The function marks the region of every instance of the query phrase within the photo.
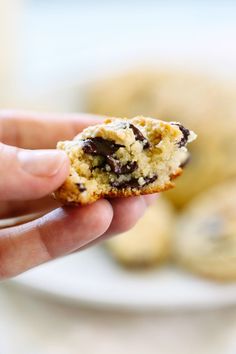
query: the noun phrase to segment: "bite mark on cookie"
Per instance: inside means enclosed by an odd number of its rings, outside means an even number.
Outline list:
[[[81,204],[87,204],[103,197],[128,196],[160,192],[173,186],[172,177],[180,174],[185,155],[187,160],[187,154],[186,144],[194,139],[195,135],[179,123],[169,123],[150,118],[138,117],[131,119],[108,119],[102,124],[87,128],[72,141],[58,142],[58,148],[64,150],[69,156],[71,163],[70,175],[65,182],[55,194],[57,198],[66,203]]]

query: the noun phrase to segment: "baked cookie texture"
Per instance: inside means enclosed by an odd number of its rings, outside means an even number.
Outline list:
[[[122,266],[133,269],[140,269],[160,264],[167,260],[169,256],[171,247],[170,246],[172,228],[175,220],[175,216],[171,205],[161,196],[156,203],[148,208],[145,214],[132,229],[109,240],[105,243],[107,249],[116,261],[118,261]]]
[[[66,204],[86,204],[91,203],[102,197],[130,196],[164,191],[174,186],[173,179],[181,173],[183,165],[188,157],[186,145],[195,139],[196,135],[191,131],[176,122],[169,123],[151,118],[137,117],[131,119],[124,119],[120,118],[106,119],[104,123],[89,127],[79,134],[71,141],[58,142],[57,148],[65,151],[70,159],[70,175],[62,186],[55,193],[56,198]]]
[[[196,198],[182,216],[177,224],[177,230],[173,242],[173,255],[176,261],[187,269],[200,275],[217,280],[226,281],[236,281],[236,181],[221,184]]]
[[[183,176],[176,181],[176,187],[164,194],[178,208],[182,208],[190,202],[196,195],[212,186],[236,175],[236,166],[234,159],[236,148],[236,106],[235,87],[227,83],[201,75],[185,72],[168,70],[137,68],[137,70],[125,73],[92,83],[87,91],[87,98],[85,103],[89,112],[108,115],[132,117],[140,112],[144,115],[171,121],[178,121],[194,130],[198,136],[198,143],[190,145],[189,150],[191,154],[191,164],[187,167]]]

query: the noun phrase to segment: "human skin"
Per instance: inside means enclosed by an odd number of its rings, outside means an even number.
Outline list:
[[[42,263],[92,245],[96,242],[126,231],[134,225],[143,214],[147,206],[157,199],[155,195],[126,198],[118,198],[111,200],[102,199],[90,205],[73,207],[64,207],[50,197],[50,194],[62,184],[68,175],[69,171],[69,162],[65,152],[54,149],[58,140],[71,139],[87,126],[101,122],[101,117],[83,114],[45,114],[11,111],[0,111],[0,218],[13,217],[41,211],[44,215],[33,221],[17,226],[6,228],[0,230],[0,280],[12,277]]]

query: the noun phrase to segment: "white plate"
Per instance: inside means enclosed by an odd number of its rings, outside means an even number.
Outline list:
[[[211,308],[215,308],[236,303],[236,284],[218,284],[198,278],[172,267],[164,267],[152,271],[140,272],[130,272],[121,268],[110,259],[102,247],[94,247],[86,251],[63,258],[30,271],[14,279],[16,283],[65,301],[77,304],[85,303],[90,306],[116,309],[140,311]],[[75,111],[79,109],[83,110],[83,85],[70,83],[60,90],[50,90],[31,102],[34,108],[51,111]]]
[[[118,6],[110,10],[113,2],[98,8],[88,4],[88,8],[70,11],[67,5],[63,11],[57,11],[57,16],[62,16],[51,32],[51,19],[55,12],[54,8],[47,5],[47,10],[40,4],[28,18],[30,31],[27,40],[29,50],[24,51],[27,55],[25,69],[28,75],[29,86],[25,88],[25,100],[19,107],[52,111],[83,111],[83,96],[85,92],[82,83],[103,75],[103,73],[126,69],[139,62],[156,63],[172,68],[180,68],[197,70],[218,76],[234,77],[236,52],[231,40],[236,36],[232,9],[223,14],[227,10],[216,6],[213,10],[220,16],[211,16],[212,8],[211,3],[204,7],[187,9],[174,2],[171,7],[157,5],[147,6],[140,1],[142,7],[134,10],[133,3],[124,2],[124,7]],[[186,308],[196,309],[222,306],[236,303],[236,285],[220,285],[194,277],[175,268],[165,267],[147,272],[127,272],[117,265],[105,254],[104,248],[95,247],[77,254],[72,255],[42,266],[17,277],[14,281],[19,284],[55,297],[79,304],[84,303],[95,306],[131,310],[164,310]],[[58,78],[58,72],[69,80],[65,86]],[[195,13],[204,14],[199,27],[199,16],[194,16]],[[88,26],[87,17],[92,18],[93,26]],[[59,40],[55,42],[55,33],[59,34]],[[135,30],[130,30],[130,19]],[[86,29],[86,36],[79,35]],[[197,33],[197,40],[192,40],[195,33]],[[107,30],[112,22],[112,31]],[[55,54],[61,59],[55,61]],[[38,37],[38,28],[42,34]],[[94,28],[100,29],[95,34]],[[34,27],[37,33],[35,37]]]
[[[236,303],[236,285],[217,284],[195,278],[176,269],[169,267],[164,267],[158,270],[139,272],[133,272],[122,269],[119,265],[117,265],[108,257],[103,248],[98,246],[69,256],[39,267],[15,278],[16,283],[71,303],[79,304],[83,303],[92,306],[125,310],[132,310],[136,311],[185,309],[213,308]]]

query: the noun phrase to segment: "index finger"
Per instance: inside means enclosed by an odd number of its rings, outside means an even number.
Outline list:
[[[3,143],[27,149],[42,149],[55,148],[56,143],[60,140],[65,140],[73,138],[78,133],[89,125],[93,125],[101,122],[102,118],[96,115],[82,114],[45,114],[20,111],[10,111],[0,111],[0,141]]]
[[[20,226],[7,228],[0,231],[0,280],[14,276],[28,269],[50,260],[70,253],[82,247],[102,235],[108,228],[112,220],[113,214],[113,210],[109,202],[105,200],[99,200],[98,202],[86,206],[74,208],[67,207],[63,208],[59,208],[40,218]]]

